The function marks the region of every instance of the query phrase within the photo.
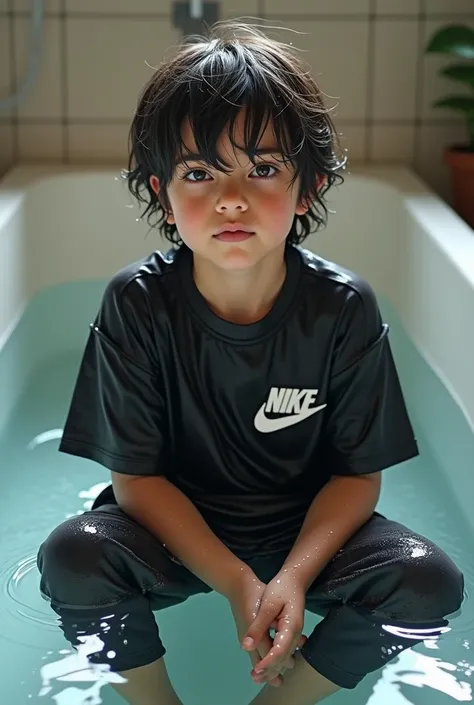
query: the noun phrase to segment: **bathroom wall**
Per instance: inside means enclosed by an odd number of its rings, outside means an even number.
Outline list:
[[[451,112],[432,109],[431,103],[436,98],[459,88],[436,75],[445,58],[423,56],[427,39],[436,28],[450,21],[466,23],[474,27],[474,0],[220,0],[220,17],[254,16],[305,34],[283,33],[282,38],[302,49],[331,105],[336,105],[333,115],[352,162],[391,162],[409,164],[444,197],[450,200],[450,175],[442,160],[446,145],[466,140],[465,124]],[[0,113],[0,174],[19,161],[125,164],[128,126],[138,92],[167,49],[180,40],[180,32],[173,24],[172,0],[45,0],[46,12],[43,55],[36,86],[22,107],[8,114]],[[29,12],[33,0],[0,0],[0,96],[6,96],[24,76],[27,59],[27,40],[30,27]]]

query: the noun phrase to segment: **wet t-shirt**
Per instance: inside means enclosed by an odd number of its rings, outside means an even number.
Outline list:
[[[109,282],[86,345],[59,450],[96,461],[112,471],[137,476],[164,476],[190,498],[215,534],[233,551],[243,557],[290,549],[313,499],[333,475],[350,476],[376,472],[419,454],[405,406],[384,323],[373,291],[366,281],[338,265],[291,245],[286,248],[287,277],[270,312],[260,321],[243,326],[223,320],[211,310],[194,283],[192,253],[185,245],[166,253],[156,252],[122,269]]]

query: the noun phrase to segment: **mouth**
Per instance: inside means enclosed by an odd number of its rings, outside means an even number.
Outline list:
[[[221,232],[213,236],[216,239],[223,242],[240,242],[249,239],[255,235],[255,233],[250,231],[238,230],[231,230]]]

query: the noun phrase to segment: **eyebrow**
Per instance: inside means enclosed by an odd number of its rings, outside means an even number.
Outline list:
[[[202,153],[194,152],[187,152],[186,154],[179,158],[175,161],[175,167],[185,163],[189,161],[196,162],[202,162],[206,161],[205,157]],[[259,156],[267,154],[277,154],[284,155],[281,149],[277,147],[274,148],[264,147],[255,149],[255,154]]]

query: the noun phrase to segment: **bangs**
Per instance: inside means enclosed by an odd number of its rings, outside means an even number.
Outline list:
[[[233,149],[243,151],[254,164],[258,155],[258,145],[267,126],[271,120],[276,143],[275,148],[281,155],[282,161],[293,163],[304,142],[300,120],[289,108],[291,101],[279,93],[262,71],[250,70],[251,53],[244,47],[236,46],[234,52],[224,51],[205,57],[178,88],[182,98],[176,105],[176,112],[168,124],[168,142],[171,153],[185,162],[189,152],[182,139],[181,129],[184,119],[188,119],[201,160],[207,162],[216,169],[226,172],[232,166],[217,153],[217,142],[226,129]],[[243,130],[244,144],[237,144],[234,137],[236,120],[244,108],[245,116]]]

